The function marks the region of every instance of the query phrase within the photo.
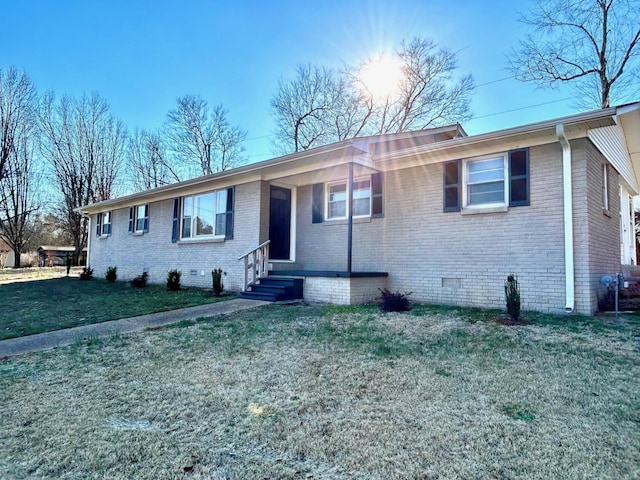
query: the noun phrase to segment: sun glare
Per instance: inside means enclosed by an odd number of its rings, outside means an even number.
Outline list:
[[[360,79],[367,90],[371,95],[378,98],[385,97],[393,93],[398,87],[402,77],[402,71],[400,63],[388,55],[382,55],[366,62],[359,72]]]

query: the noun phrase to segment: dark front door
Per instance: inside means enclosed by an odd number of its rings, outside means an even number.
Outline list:
[[[277,260],[290,260],[291,220],[291,189],[275,186],[270,186],[270,221],[269,225],[270,253],[270,258]]]

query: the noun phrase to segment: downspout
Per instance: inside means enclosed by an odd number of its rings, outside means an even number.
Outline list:
[[[86,263],[85,267],[90,267],[90,256],[92,241],[92,227],[91,216],[86,213],[82,214],[88,217],[87,236],[87,254],[85,262]],[[78,257],[79,258],[81,254],[81,252],[79,252]]]
[[[348,216],[347,242],[348,240],[347,251],[347,272],[351,274],[352,268],[352,242],[353,220],[353,214],[352,210],[353,202],[353,162],[349,162],[349,167],[348,190],[347,209],[349,213]]]
[[[563,123],[556,125],[556,134],[562,149],[563,185],[564,211],[564,236],[565,258],[565,286],[566,298],[565,313],[572,313],[575,306],[575,283],[574,250],[573,213],[572,199],[571,148],[568,140],[566,137]]]

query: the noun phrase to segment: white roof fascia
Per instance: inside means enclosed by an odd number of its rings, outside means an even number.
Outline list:
[[[262,179],[268,174],[268,170],[291,164],[295,165],[301,160],[306,159],[321,158],[329,154],[342,151],[351,158],[355,154],[362,151],[350,140],[346,140],[341,142],[296,153],[243,166],[233,169],[162,186],[157,188],[79,207],[76,211],[92,214],[115,208],[120,208],[137,204],[146,203],[150,201],[158,201],[201,191],[249,182]],[[317,161],[331,165],[336,163],[335,158]],[[344,159],[339,163],[345,163]]]
[[[556,141],[555,128],[557,124],[564,124],[565,128],[591,120],[610,117],[612,122],[617,109],[613,108],[598,110],[575,115],[502,130],[458,138],[441,142],[408,148],[400,151],[387,153],[374,158],[375,163],[407,157],[458,147],[474,147],[483,143],[502,139],[506,141],[510,137],[515,137],[537,133],[548,139],[541,143]],[[576,134],[567,132],[567,137],[575,138]],[[586,134],[586,128],[583,133]]]

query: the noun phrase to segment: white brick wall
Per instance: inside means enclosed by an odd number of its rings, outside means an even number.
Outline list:
[[[387,277],[354,277],[350,278],[334,277],[306,277],[304,281],[303,291],[305,300],[311,302],[324,302],[342,305],[347,305],[371,302],[380,295],[379,289],[385,288],[387,283]]]
[[[602,165],[607,162],[602,155],[589,140],[581,139],[571,143],[573,154],[574,192],[573,198],[574,208],[576,295],[576,312],[591,314],[598,309],[598,297],[606,292],[599,282],[602,275],[620,272],[620,222],[619,175],[613,168],[609,168],[609,212],[603,212],[602,191]]]
[[[385,217],[362,223],[356,222],[353,229],[353,271],[384,271],[389,273],[388,286],[392,291],[413,292],[411,299],[437,303],[504,308],[504,282],[509,272],[517,273],[521,286],[524,309],[563,312],[565,299],[561,150],[559,144],[531,148],[530,155],[531,206],[511,208],[503,213],[464,215],[460,213],[443,213],[442,164],[437,164],[385,173]],[[347,226],[343,224],[311,224],[311,186],[298,189],[298,244],[297,257],[303,269],[329,269],[344,270],[346,265]]]
[[[508,208],[507,212],[465,215],[459,212],[443,213],[442,186],[443,178],[442,163],[385,173],[385,217],[354,221],[352,271],[388,271],[389,279],[327,279],[308,277],[305,282],[305,299],[338,303],[368,301],[385,285],[392,291],[413,292],[411,299],[435,303],[504,308],[504,281],[510,272],[516,273],[521,284],[523,308],[548,312],[563,312],[565,306],[562,153],[559,143],[530,148],[530,206]],[[211,286],[211,269],[221,267],[226,273],[224,280],[227,290],[240,290],[243,272],[238,257],[254,248],[268,237],[269,211],[269,183],[254,182],[236,186],[234,239],[216,243],[171,243],[173,199],[150,204],[150,231],[141,237],[127,234],[128,208],[114,211],[111,237],[104,239],[92,237],[90,263],[100,277],[109,265],[118,266],[119,279],[129,279],[147,269],[152,282],[164,284],[168,270],[178,267],[185,285]],[[572,141],[573,167],[576,286],[576,312],[591,313],[596,309],[600,275],[617,271],[619,263],[618,175],[612,168],[610,178],[610,215],[603,214],[601,200],[601,166],[604,159],[587,139]],[[311,184],[297,188],[297,231],[295,268],[310,270],[347,270],[347,222],[311,223]]]
[[[102,277],[108,266],[117,266],[119,280],[128,280],[140,274],[145,270],[149,272],[149,281],[153,283],[165,284],[167,272],[175,267],[182,272],[181,283],[186,286],[212,287],[211,272],[213,268],[222,268],[225,273],[223,280],[226,290],[235,291],[241,290],[243,275],[243,264],[237,258],[259,245],[261,197],[264,191],[261,181],[236,186],[234,205],[234,239],[218,242],[187,242],[171,243],[173,208],[173,199],[150,204],[149,232],[139,236],[128,234],[128,208],[113,211],[112,236],[105,238],[97,238],[94,230],[92,239],[89,264],[94,269],[94,276]],[[190,275],[193,270],[197,275]],[[91,221],[95,222],[95,214]]]

